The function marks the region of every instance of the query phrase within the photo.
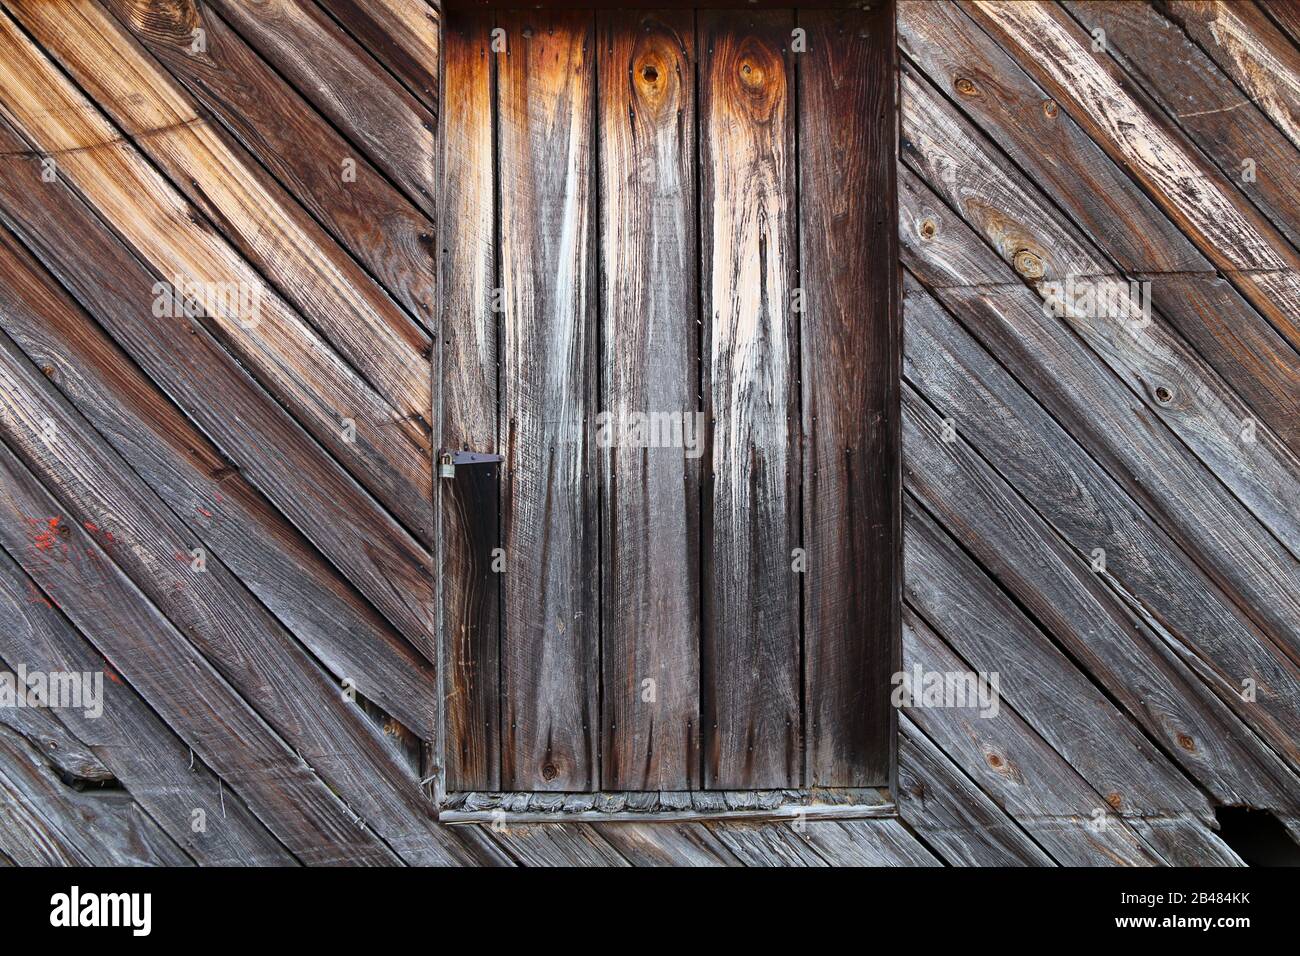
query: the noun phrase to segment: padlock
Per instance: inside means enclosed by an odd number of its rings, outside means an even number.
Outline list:
[[[441,454],[439,461],[439,478],[455,478],[455,465],[451,454],[445,452]]]

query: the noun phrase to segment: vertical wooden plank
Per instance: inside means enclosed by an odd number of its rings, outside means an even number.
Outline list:
[[[705,740],[704,777],[707,788],[777,788],[801,783],[799,581],[791,566],[791,551],[797,545],[799,459],[795,329],[790,307],[796,265],[793,94],[785,47],[794,23],[789,11],[748,14],[699,11],[702,298],[709,370],[705,404],[712,418],[711,463],[704,496],[704,622],[702,679]]]
[[[602,482],[602,788],[619,790],[682,790],[696,788],[699,778],[699,472],[704,436],[698,413],[697,235],[695,213],[694,14],[672,10],[661,15],[620,12],[601,16],[598,30],[599,100],[602,415],[597,432]],[[637,434],[632,430],[642,414],[651,424]]]
[[[460,13],[448,15],[444,27],[441,224],[442,448],[494,452],[497,447],[497,326],[491,303],[495,281],[495,198],[492,111],[491,15]],[[448,790],[499,789],[499,575],[491,570],[492,550],[499,545],[498,469],[491,466],[458,467],[455,479],[438,481],[440,497],[446,772]]]
[[[897,258],[891,251],[897,218],[890,188],[895,160],[893,9],[884,3],[875,10],[812,10],[799,13],[799,25],[807,31],[807,52],[799,56],[800,255],[803,458],[803,539],[807,554],[804,621],[806,751],[808,786],[873,786],[885,784],[889,775],[890,675],[898,625],[896,573],[900,523],[898,479],[897,330],[894,316]]]
[[[502,423],[506,460],[503,518],[506,554],[502,656],[502,786],[522,790],[591,790],[597,782],[598,633],[595,504],[587,430],[594,402],[594,342],[589,314],[594,302],[591,158],[593,150],[593,15],[541,11],[501,15],[509,50],[500,65],[498,88],[501,216],[501,280],[504,291]]]

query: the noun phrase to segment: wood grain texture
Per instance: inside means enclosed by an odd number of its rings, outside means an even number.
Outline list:
[[[441,448],[493,452],[498,449],[498,327],[493,301],[496,278],[496,217],[493,144],[493,56],[488,49],[492,19],[484,16],[453,15],[444,24],[441,226],[440,290],[442,339],[440,371]],[[447,781],[449,791],[500,788],[500,575],[492,570],[492,551],[500,545],[500,468],[494,465],[459,468],[454,480],[438,482],[441,529],[440,551]]]
[[[502,649],[502,787],[527,790],[591,790],[599,780],[597,551],[596,496],[590,438],[595,399],[593,147],[595,72],[592,17],[578,14],[503,15],[509,53],[499,60],[499,112],[501,261],[504,310],[501,424],[505,458],[503,529],[506,560]]]
[[[417,208],[346,139],[209,7],[192,0],[161,4],[140,0],[102,0],[106,8],[172,74],[198,106],[200,119],[210,117],[244,146],[426,329],[433,326],[433,291],[431,287],[433,227],[430,218]],[[193,51],[195,29],[203,29],[205,50]],[[355,179],[344,179],[344,163],[353,159]]]
[[[702,296],[711,464],[704,491],[704,604],[702,673],[705,787],[742,789],[799,785],[803,769],[800,696],[800,581],[791,562],[799,542],[797,330],[790,300],[797,270],[793,93],[793,74],[784,45],[794,24],[788,14],[699,13]]]
[[[202,569],[194,564],[195,535],[95,433],[5,336],[0,339],[0,433],[47,486],[55,488],[67,511],[30,508],[14,530],[31,536],[30,521],[44,513],[74,536],[81,555],[91,534],[85,523],[113,533],[112,560],[176,627],[168,633],[181,660],[157,661],[137,629],[126,629],[118,640],[130,643],[132,650],[105,655],[114,661],[134,657],[139,667],[160,666],[163,677],[176,683],[176,673],[192,673],[205,656],[240,696],[254,705],[293,756],[283,773],[298,772],[320,790],[331,784],[348,802],[330,796],[328,806],[345,817],[353,833],[336,846],[342,855],[357,841],[371,840],[389,857],[388,845],[414,863],[492,862],[487,843],[472,833],[464,843],[435,826],[417,779],[362,712],[256,599],[236,580],[218,554],[201,551]],[[208,712],[210,733],[225,733],[225,727]],[[383,840],[356,825],[355,819],[383,834]],[[41,553],[41,540],[28,541]],[[92,561],[103,551],[90,548]],[[265,778],[278,784],[278,772]]]
[[[1300,559],[1300,522],[1292,503],[1300,497],[1300,460],[1270,429],[1245,425],[1256,422],[1253,412],[1169,327],[1159,306],[1146,315],[1131,316],[1129,310],[1075,304],[1071,303],[1048,318],[1070,326],[1158,420],[1163,421],[1293,555]],[[902,77],[906,104],[902,120],[907,160],[922,168],[939,192],[1031,288],[1044,298],[1068,282],[1115,283],[1128,292],[1128,277],[1117,272],[1100,248],[1065,219],[909,68]]]
[[[6,174],[0,178],[0,216],[89,313],[93,314],[130,357],[212,440],[225,460],[208,475],[217,482],[235,468],[284,513],[396,625],[406,639],[432,659],[432,585],[429,555],[283,408],[198,321],[152,316],[158,273],[152,272],[61,182],[41,182],[42,161],[0,117],[0,152],[5,152]],[[385,466],[372,460],[366,473]],[[201,505],[212,511],[216,495]]]
[[[382,64],[402,82],[406,89],[433,113],[438,116],[439,6],[420,0],[321,0],[325,9]]]
[[[1253,3],[1227,3],[1220,0],[1159,0],[1159,8],[1182,28],[1219,65],[1286,136],[1300,150],[1300,52],[1272,22],[1266,13]]]
[[[397,415],[426,430],[431,417],[428,367],[429,337],[393,300],[245,150],[221,134],[220,128],[203,122],[187,93],[112,17],[91,0],[61,0],[35,3],[14,0],[6,5],[40,45],[63,66],[86,93],[209,221],[221,224],[223,236],[348,363],[393,407]],[[431,517],[421,523],[430,535]]]
[[[1054,862],[1026,833],[907,718],[899,720],[899,757],[898,796],[900,817],[915,831],[951,866],[1055,866]]]
[[[66,785],[20,735],[0,726],[0,835],[0,848],[20,865],[35,866],[65,865],[84,866],[192,866],[193,862],[128,795],[120,791],[78,791]]]
[[[699,402],[695,134],[695,47],[693,14],[681,12],[661,15],[612,14],[599,16],[597,36],[601,294],[601,412],[608,416],[606,430],[597,432],[601,488],[602,649],[602,787],[606,789],[686,790],[700,784],[700,646],[699,642],[700,480],[704,430],[697,427]],[[651,421],[683,415],[681,433],[631,435],[621,425],[639,414]]]
[[[908,707],[907,716],[1010,814],[1059,864],[1070,866],[1151,866],[1163,862],[1112,809],[1103,796],[1091,787],[1009,707],[1003,706],[995,717],[980,718],[976,710],[947,707]],[[903,614],[904,668],[919,664],[924,671],[963,672],[969,669],[905,604]]]
[[[908,57],[936,88],[946,93],[1084,233],[1128,276],[1149,281],[1153,305],[1294,452],[1300,450],[1300,361],[1291,345],[1222,278],[1211,263],[1172,221],[1060,106],[954,4],[905,1],[900,5],[900,44]],[[1135,4],[1104,4],[1104,23],[1113,47],[1128,35],[1120,26],[1132,22],[1143,44],[1150,31],[1140,19],[1151,8]],[[1006,229],[1007,241],[999,244],[1011,255],[1020,248]],[[990,230],[1000,229],[998,217],[990,213],[981,218]],[[1052,244],[1039,242],[1035,250],[1052,252]],[[1190,81],[1185,77],[1173,85],[1183,89]],[[1287,190],[1295,186],[1284,176]]]
[[[1144,105],[1105,53],[1090,51],[1091,39],[1064,10],[1052,4],[989,3],[981,1],[962,5],[1082,126],[1115,161],[1124,167],[1293,346],[1300,346],[1300,258],[1274,226],[1223,177],[1171,121]]]
[[[325,11],[310,0],[209,0],[209,4],[296,89],[330,120],[367,159],[386,174],[428,217],[433,218],[436,116],[336,24]]]
[[[6,446],[0,449],[0,543],[18,562],[52,604],[56,604],[92,643],[116,673],[120,673],[218,776],[232,781],[232,786],[276,837],[303,863],[373,865],[397,863],[397,858],[368,830],[358,826],[355,818],[297,754],[264,722],[114,563],[118,553],[127,549],[115,543],[119,523],[91,522],[115,532],[114,542],[96,540],[51,496]],[[61,534],[36,540],[56,520]]]
[[[999,674],[999,697],[1003,706],[1010,706],[1082,776],[1107,797],[1112,808],[1124,815],[1164,816],[1183,813],[1194,814],[1208,825],[1214,819],[1209,801],[1150,741],[1127,716],[1119,711],[1063,654],[919,507],[911,506],[906,515],[905,575],[910,582],[905,599],[975,671]],[[1071,708],[1061,708],[1061,700],[1071,700]]]
[[[873,12],[806,11],[797,20],[807,32],[808,52],[798,57],[799,214],[801,403],[803,439],[802,542],[805,551],[803,647],[806,784],[810,786],[864,786],[885,784],[889,775],[891,714],[887,692],[898,628],[899,440],[895,407],[899,356],[897,318],[896,211],[892,188],[896,148],[893,10],[885,3]]]
[[[509,854],[524,866],[545,867],[593,866],[602,867],[625,867],[629,865],[627,860],[620,854],[591,827],[584,824],[540,824],[517,826],[491,830],[493,839]]]
[[[298,316],[217,231],[201,226],[202,218],[136,150],[120,140],[113,126],[18,31],[17,25],[7,16],[0,18],[0,46],[5,52],[0,78],[4,116],[43,154],[54,154],[58,175],[79,191],[165,283],[181,282],[193,293],[204,322],[279,399],[413,530],[424,537],[430,534],[431,483],[428,433],[396,411]],[[258,305],[250,315],[240,315],[221,292],[232,283]],[[136,303],[137,311],[152,306],[156,291]],[[11,161],[22,162],[22,147]],[[355,422],[355,437],[344,423]]]
[[[670,824],[611,823],[594,825],[593,829],[634,866],[666,867],[671,866],[735,867],[741,864],[718,838],[701,823]]]
[[[0,327],[87,418],[204,545],[219,553],[234,573],[340,680],[351,679],[360,694],[380,702],[423,736],[433,737],[436,695],[433,669],[249,483],[245,476],[184,417],[7,233],[0,237]]]
[[[908,287],[906,377],[942,415],[950,415],[961,440],[944,446],[964,466],[952,469],[927,446],[910,446],[914,474],[908,485],[934,515],[1138,723],[1213,796],[1226,802],[1285,807],[1296,789],[1290,771],[1238,721],[1262,716],[1242,698],[1235,674],[1252,669],[1251,658],[1270,660],[1266,640],[1171,539],[955,321],[913,284]],[[922,577],[908,585],[919,607],[965,600],[963,589],[927,588]],[[1105,574],[1084,569],[1097,547],[1105,553]],[[1024,499],[1006,489],[979,460],[990,464]],[[1080,557],[1051,545],[1059,533]],[[1224,634],[1227,640],[1201,643],[1206,634]],[[1286,731],[1274,727],[1271,739],[1284,740]],[[1133,606],[1140,607],[1140,622],[1131,620]],[[962,448],[968,442],[981,458]],[[947,628],[964,634],[964,624]]]
[[[985,246],[970,239],[968,227],[956,217],[941,213],[942,201],[910,173],[900,178],[900,202],[908,226],[900,231],[904,262],[951,313],[960,314],[984,347],[1007,366],[1015,368],[1017,377],[1072,435],[1179,544],[1293,662],[1300,643],[1294,586],[1278,586],[1300,573],[1294,557],[1135,398],[1056,317],[1045,313],[1038,295],[1024,287],[1016,274]]]
[[[794,831],[833,866],[866,867],[938,867],[944,865],[896,819],[824,822],[816,821],[794,826]]]
[[[204,865],[293,865],[296,859],[272,836],[240,796],[224,783],[106,662],[87,640],[80,635],[37,584],[4,551],[0,550],[0,654],[10,666],[23,661],[30,671],[86,673],[103,672],[104,711],[94,719],[73,708],[64,708],[57,714],[88,751],[193,860]],[[207,826],[202,834],[194,831],[194,810],[202,811]]]
[[[1087,30],[1104,29],[1108,49],[1142,91],[1157,103],[1239,189],[1246,193],[1295,246],[1300,235],[1300,192],[1289,173],[1300,159],[1295,145],[1261,112],[1259,100],[1237,87],[1184,29],[1147,3],[1103,4],[1089,2],[1068,4],[1067,9]],[[1254,178],[1244,176],[1246,159],[1253,163]],[[1279,76],[1279,85],[1288,82]]]

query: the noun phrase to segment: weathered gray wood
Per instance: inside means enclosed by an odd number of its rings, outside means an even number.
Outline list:
[[[614,13],[599,16],[597,33],[601,296],[601,412],[610,417],[596,434],[601,478],[602,662],[602,788],[684,790],[700,784],[700,474],[705,430],[699,427],[698,242],[696,220],[694,17],[688,10],[662,14]],[[650,422],[681,416],[681,433],[650,426],[633,436],[621,425],[643,415]]]
[[[824,822],[814,821],[792,827],[795,832],[832,866],[875,867],[936,867],[944,865],[896,820],[873,820]]]
[[[1295,147],[1300,148],[1300,52],[1255,3],[1226,3],[1221,0],[1160,0],[1159,8],[1184,30],[1248,95]]]
[[[1014,369],[1029,390],[1122,485],[1293,660],[1300,646],[1300,571],[1293,556],[1167,430],[1152,419],[1134,397],[1056,317],[1046,315],[1037,295],[1019,284],[1012,271],[981,243],[971,240],[964,222],[938,212],[943,203],[909,173],[900,179],[900,199],[908,225],[902,232],[904,262],[950,311],[961,314],[984,346]]]
[[[524,866],[547,867],[595,866],[602,867],[629,867],[628,861],[591,827],[584,824],[536,824],[487,828],[493,839],[512,857]]]
[[[795,832],[791,823],[733,823],[719,822],[705,825],[746,867],[825,867],[829,865],[825,858]],[[833,821],[819,824],[807,823],[802,826],[837,826]]]
[[[1260,715],[1221,679],[1210,682],[1226,704],[1154,632],[1131,621],[1124,607],[1083,564],[1099,546],[1105,553],[1105,574],[1152,606],[1148,621],[1157,618],[1195,647],[1205,632],[1232,636],[1202,652],[1225,674],[1252,667],[1241,648],[1265,645],[1262,638],[1168,538],[959,327],[913,286],[908,296],[908,377],[941,409],[982,408],[987,414],[951,420],[961,439],[935,447],[918,443],[910,447],[914,463],[908,486],[989,570],[1082,662],[1088,670],[1188,771],[1222,801],[1286,805],[1294,776],[1233,717],[1233,710],[1252,720]],[[962,448],[969,441],[1070,541],[1082,559],[1053,544],[1053,531],[973,455]],[[966,602],[965,585],[945,594],[916,579],[911,588],[919,604]]]
[[[62,709],[58,717],[101,764],[193,859],[203,865],[293,865],[294,857],[273,837],[245,803],[243,796],[226,786],[108,664],[70,624],[33,580],[0,550],[0,653],[8,660],[23,660],[30,670],[103,673],[103,713],[97,717],[87,717],[83,711]],[[203,832],[194,830],[195,810],[203,812]],[[67,747],[61,744],[62,758],[44,750],[53,760],[67,760]]]
[[[153,821],[128,794],[121,791],[78,791],[64,784],[20,735],[0,726],[0,848],[20,865],[35,866],[62,865],[120,866],[127,865],[188,866],[194,863]]]
[[[222,555],[223,561],[275,616],[322,660],[338,680],[350,679],[361,695],[379,701],[423,736],[432,738],[437,695],[433,669],[250,484],[245,476],[179,412],[7,232],[0,239],[0,326],[98,431],[185,523],[197,541]]]
[[[1222,867],[1239,867],[1247,865],[1235,851],[1209,829],[1202,821],[1177,815],[1151,818],[1140,817],[1126,818],[1126,822],[1151,846],[1156,849],[1170,866],[1189,867],[1217,866]]]
[[[806,786],[876,786],[887,781],[890,765],[888,683],[897,635],[899,515],[897,390],[900,333],[897,327],[896,209],[892,188],[896,154],[893,9],[882,3],[872,11],[805,11],[798,22],[807,32],[807,52],[798,56],[800,331],[802,434],[802,544],[806,553],[803,602],[803,695]]]
[[[1294,451],[1300,451],[1300,361],[1291,345],[1231,287],[1161,208],[1029,76],[954,4],[904,0],[899,9],[900,44],[912,62],[971,117],[1060,208],[1130,277],[1149,280],[1152,301],[1162,314]],[[1144,4],[1105,4],[1105,14],[1120,17],[1150,9]],[[1034,241],[1031,249],[1041,257],[1052,253],[1052,245]],[[1008,251],[1014,255],[1024,237],[1007,235]]]
[[[949,646],[975,671],[998,674],[1001,705],[1012,708],[1121,814],[1163,814],[1188,812],[1208,824],[1214,819],[1209,801],[1079,669],[1042,633],[929,516],[910,504],[906,511],[905,572],[907,601],[940,633],[946,635]],[[1088,634],[1094,655],[1101,643],[1095,631],[1124,633],[1132,628],[1113,618]],[[918,467],[930,464],[930,452],[921,451]],[[1050,541],[1051,531],[1042,526],[1034,530]],[[999,535],[999,544],[1010,549],[1018,546]]]
[[[455,14],[444,23],[441,159],[442,167],[439,298],[442,335],[437,381],[441,396],[440,447],[494,453],[498,450],[498,329],[492,301],[496,282],[492,59],[489,49],[491,17]],[[492,551],[500,545],[500,468],[494,465],[459,468],[453,480],[439,479],[441,598],[447,789],[500,789],[500,574],[494,571]]]
[[[996,716],[981,718],[976,710],[952,707],[911,707],[905,710],[909,718],[1061,864],[1079,866],[1118,865],[1154,865],[1162,862],[1114,812],[1103,796],[1089,786],[1077,773],[1007,706],[1002,706]],[[903,613],[904,669],[919,664],[925,672],[965,672],[969,668],[905,605]],[[909,415],[904,407],[905,429]]]
[[[576,13],[519,14],[500,17],[511,52],[500,60],[498,88],[503,300],[501,427],[505,458],[504,544],[506,565],[502,651],[502,787],[524,790],[590,790],[599,781],[597,547],[596,496],[590,438],[595,391],[593,209],[591,187],[594,75],[592,17]]]
[[[995,4],[982,1],[962,5],[1083,127],[1114,160],[1125,168],[1293,346],[1300,346],[1300,255],[1290,248],[1276,228],[1237,191],[1167,118],[1146,109],[1125,86],[1118,66],[1104,53],[1090,51],[1091,39],[1065,11],[1053,4]]]
[[[1147,3],[1108,4],[1071,2],[1066,8],[1087,30],[1104,29],[1108,48],[1143,92],[1155,101],[1236,186],[1252,199],[1294,245],[1300,237],[1300,218],[1296,185],[1290,172],[1300,160],[1300,152],[1260,110],[1267,104],[1258,97],[1244,94],[1182,29]],[[1240,39],[1231,26],[1216,28],[1223,39],[1236,47]],[[1254,179],[1243,176],[1245,160],[1253,162]],[[1273,85],[1279,90],[1286,81],[1280,80]],[[1263,83],[1273,83],[1272,79],[1261,77]],[[1238,19],[1229,13],[1223,20]]]
[[[733,867],[741,865],[737,859],[716,836],[700,823],[670,824],[611,823],[594,825],[593,829],[634,866],[672,866]]]
[[[704,783],[711,789],[798,786],[802,777],[799,578],[792,565],[792,549],[798,545],[800,452],[798,447],[797,328],[790,300],[797,266],[792,68],[783,47],[793,25],[789,13],[701,11],[698,17],[700,52],[700,126],[703,347],[707,376],[704,393],[711,424],[711,472],[705,479],[703,549],[704,582],[703,663]]]
[[[905,716],[899,720],[898,803],[900,817],[951,865],[980,866],[1055,866],[1054,861]]]
[[[1158,308],[1147,318],[1091,306],[1076,307],[1071,303],[1049,318],[1072,328],[1160,421],[1164,422],[1294,555],[1300,558],[1300,520],[1292,503],[1300,499],[1300,461],[1268,428],[1256,423],[1252,410],[1169,328]],[[1127,277],[1116,273],[1104,253],[1063,217],[925,83],[908,70],[903,78],[906,107],[902,118],[908,159],[916,161],[934,187],[1041,297],[1071,281],[1122,283],[1127,293]]]
[[[60,718],[68,709],[49,707],[6,706],[0,709],[0,725],[26,740],[30,746],[65,783],[76,788],[114,786],[119,783],[113,773],[89,746],[73,735]],[[42,600],[39,592],[4,553],[0,551],[0,566],[13,580],[0,580],[5,604],[0,607],[0,622],[13,633],[9,640],[0,643],[0,654],[11,654],[29,674],[35,671],[47,674],[68,669],[43,667],[29,651],[25,643],[19,643],[18,629],[23,617],[37,615],[35,608]],[[26,606],[15,599],[20,579],[30,585],[30,591],[25,597]],[[15,665],[0,659],[0,672],[16,674]],[[18,683],[19,693],[25,689]]]
[[[210,4],[302,94],[427,214],[433,216],[435,113],[406,91],[390,73],[334,23],[324,11],[308,0],[266,0],[253,6],[240,0],[211,0]]]
[[[112,558],[129,546],[95,540],[70,517],[64,520],[62,504],[52,498],[6,447],[0,447],[0,543],[23,567],[51,603],[59,607],[98,650],[219,776],[239,781],[238,791],[272,832],[304,863],[394,864],[398,859],[351,815],[297,754],[267,725],[114,564]]]
[[[176,672],[195,673],[203,653],[284,739],[264,731],[263,758],[276,762],[276,746],[294,755],[278,758],[283,770],[263,775],[264,782],[281,788],[280,773],[303,776],[303,800],[330,784],[349,801],[315,798],[323,823],[332,810],[353,833],[339,838],[322,828],[317,852],[328,852],[329,839],[342,840],[334,849],[344,855],[352,844],[365,854],[365,839],[384,845],[351,819],[363,820],[410,860],[437,863],[493,859],[484,846],[467,847],[435,826],[415,774],[399,762],[362,712],[234,577],[217,554],[201,551],[202,571],[194,565],[195,536],[74,411],[4,335],[0,340],[0,432],[47,487],[56,488],[63,504],[56,509],[28,507],[26,516],[47,515],[76,540],[79,556],[91,541],[86,522],[114,535],[110,558],[185,635],[161,628],[170,660],[157,661],[139,629],[124,628],[114,639],[127,644],[106,655],[126,669],[128,658],[139,668],[161,667],[159,678],[174,685]],[[75,582],[91,572],[80,562],[60,569]],[[205,729],[208,736],[228,733],[224,720],[214,720]],[[102,542],[87,558],[97,560],[105,551]],[[53,597],[71,602],[75,596],[60,590]],[[253,725],[244,731],[255,740],[260,730]],[[173,685],[169,693],[193,693]],[[292,848],[287,835],[271,827]],[[219,692],[234,695],[223,682]],[[73,618],[84,633],[85,621]],[[305,760],[321,775],[317,780]]]

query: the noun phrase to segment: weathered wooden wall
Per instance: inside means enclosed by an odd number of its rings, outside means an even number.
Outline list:
[[[439,344],[496,361],[495,344],[457,336],[463,315],[435,315],[436,215],[474,231],[488,216],[473,185],[435,182],[435,135],[471,104],[437,102],[438,8],[416,0],[147,3],[143,0],[2,0],[0,35],[0,668],[107,670],[105,713],[0,709],[0,862],[824,865],[828,863],[1239,863],[1212,831],[1216,804],[1270,808],[1293,827],[1300,808],[1300,530],[1296,516],[1300,392],[1296,93],[1300,28],[1290,3],[899,3],[901,122],[898,225],[904,274],[905,666],[998,672],[1003,706],[992,720],[954,709],[912,708],[900,717],[899,820],[769,825],[552,825],[495,831],[435,824],[422,752],[436,724],[432,361]],[[1044,282],[1069,277],[1149,279],[1154,309],[1145,329],[1042,309]],[[199,283],[190,315],[154,317],[155,282]],[[258,296],[257,325],[205,293],[216,282],[241,282]],[[485,420],[470,405],[443,420],[477,428]],[[475,402],[495,402],[495,377],[475,382]],[[490,511],[441,515],[442,529]],[[496,601],[488,576],[474,600]]]

